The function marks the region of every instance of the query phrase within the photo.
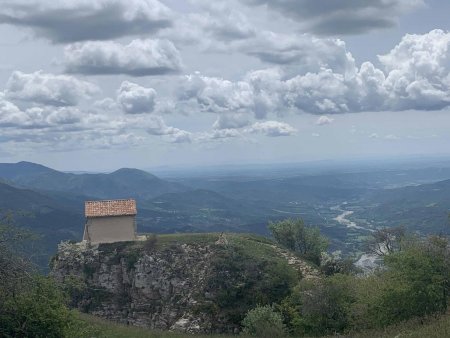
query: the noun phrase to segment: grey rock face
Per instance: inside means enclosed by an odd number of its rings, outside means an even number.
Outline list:
[[[162,250],[147,253],[141,248],[134,250],[132,244],[103,247],[101,246],[89,247],[84,243],[71,244],[63,243],[59,246],[57,255],[53,261],[52,274],[58,281],[69,285],[74,282],[82,288],[80,292],[73,291],[73,305],[84,311],[103,318],[126,324],[157,329],[178,331],[192,333],[235,332],[239,328],[228,322],[226,317],[202,310],[212,306],[212,295],[205,289],[211,258],[214,252],[214,246],[191,244],[178,245]]]

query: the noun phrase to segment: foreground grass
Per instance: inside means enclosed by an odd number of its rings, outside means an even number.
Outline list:
[[[99,338],[188,338],[186,337],[195,338],[207,337],[210,338],[218,338],[237,337],[232,335],[197,335],[177,333],[166,331],[161,331],[122,325],[108,321],[89,315],[80,313],[79,317],[81,321],[80,326],[84,327],[79,331],[80,337]],[[241,335],[238,337],[246,337]]]
[[[401,338],[405,337],[412,338],[443,338],[450,337],[450,312],[445,315],[436,318],[420,319],[416,319],[390,326],[384,329],[374,330],[369,330],[362,332],[357,332],[343,336],[349,338]]]
[[[231,335],[194,335],[152,330],[117,324],[90,315],[80,314],[79,316],[82,322],[83,329],[79,330],[80,337],[99,338],[203,338],[223,338],[238,337]],[[416,319],[382,329],[351,333],[341,337],[354,338],[401,338],[405,337],[412,338],[441,338],[450,337],[450,312],[447,315],[436,318],[432,318],[425,320]],[[239,337],[246,338],[249,336],[239,335]]]

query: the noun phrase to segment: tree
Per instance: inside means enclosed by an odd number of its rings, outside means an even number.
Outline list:
[[[272,306],[267,305],[265,306],[259,306],[249,311],[242,322],[243,330],[245,334],[251,335],[259,337],[281,337],[285,336],[285,328],[283,322],[282,316],[277,312],[276,312]]]
[[[421,240],[412,241],[400,251],[384,256],[385,269],[382,273],[381,278],[383,282],[378,294],[373,301],[368,314],[377,325],[383,326],[416,317],[420,317],[437,313],[443,313],[447,310],[448,298],[450,286],[450,247],[448,239],[444,237],[432,237],[425,241]]]
[[[284,300],[281,306],[282,312],[286,319],[289,330],[294,336],[334,334],[338,332],[343,333],[350,325],[351,309],[356,300],[354,293],[355,279],[353,276],[338,274],[322,279],[302,280],[289,297]]]
[[[269,228],[275,240],[280,244],[310,260],[319,265],[321,258],[321,253],[327,250],[328,244],[328,240],[320,234],[320,230],[315,227],[307,227],[301,219],[288,219],[286,220],[269,224]]]
[[[376,231],[372,233],[372,237],[369,241],[368,246],[369,252],[376,255],[381,257],[387,255],[391,254],[398,251],[401,251],[405,241],[406,235],[405,229],[402,225],[398,227],[377,229]]]
[[[18,289],[22,283],[30,282],[33,271],[32,263],[22,255],[22,246],[31,239],[33,238],[32,234],[25,230],[18,228],[14,225],[12,212],[5,212],[0,217],[0,305],[5,298],[16,293],[17,287]]]
[[[11,214],[7,214],[0,217],[0,337],[74,337],[73,331],[75,319],[72,313],[66,306],[64,295],[51,278],[40,276],[21,250],[21,246],[27,245],[32,236],[28,231],[15,227],[12,221]]]

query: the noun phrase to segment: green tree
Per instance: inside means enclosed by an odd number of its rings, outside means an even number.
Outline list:
[[[354,293],[355,281],[355,277],[347,275],[337,274],[323,279],[302,280],[289,297],[284,300],[281,306],[282,312],[286,319],[289,330],[294,336],[309,335],[321,335],[338,333],[342,333],[350,327],[351,321],[352,306],[357,301]]]
[[[79,337],[75,330],[75,318],[66,306],[63,294],[51,278],[40,276],[21,250],[21,246],[26,246],[31,237],[28,232],[14,226],[9,214],[0,219],[0,337]]]
[[[63,295],[50,278],[34,276],[32,285],[12,297],[8,297],[2,306],[2,310],[0,314],[0,331],[1,335],[13,337],[55,337],[55,338],[68,336],[70,325],[74,319],[72,314],[65,304]]]
[[[448,295],[450,280],[449,257],[449,244],[447,239],[434,237],[424,242],[416,242],[399,252],[384,257],[385,265],[387,269],[382,276],[387,282],[373,308],[374,315],[380,325],[386,325],[419,316],[423,316],[435,313],[443,313],[447,310]]]
[[[299,254],[305,258],[310,260],[316,264],[320,265],[321,253],[327,250],[328,244],[328,240],[320,234],[319,228],[315,227],[307,227],[301,219],[288,219],[278,222],[271,222],[268,227],[274,238],[278,243]]]
[[[298,279],[298,274],[285,260],[277,255],[270,256],[271,249],[257,254],[252,250],[257,250],[258,246],[251,246],[251,243],[235,243],[231,242],[226,246],[218,247],[215,255],[211,262],[211,273],[206,281],[207,291],[214,295],[214,302],[222,311],[226,311],[228,316],[233,323],[239,324],[249,310],[258,305],[266,305],[280,302],[288,295]]]
[[[283,337],[286,333],[281,314],[275,311],[272,306],[267,305],[265,306],[259,306],[249,311],[242,322],[243,330],[245,334],[251,335],[259,337]]]

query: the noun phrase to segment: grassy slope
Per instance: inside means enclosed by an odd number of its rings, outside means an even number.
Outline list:
[[[158,331],[121,325],[113,323],[88,315],[79,314],[85,328],[85,331],[82,336],[94,338],[153,338],[159,337],[164,338],[203,337],[218,338],[235,337],[237,336],[217,335],[192,335]],[[450,337],[450,314],[436,319],[425,320],[423,324],[418,320],[406,322],[395,326],[389,327],[384,330],[370,331],[351,334],[343,337],[366,338],[391,338],[398,337],[421,338],[433,338]],[[245,337],[242,334],[238,337]]]
[[[343,337],[354,338],[394,338],[398,337],[419,338],[441,338],[450,337],[450,311],[447,314],[437,318],[423,319],[417,319],[401,323],[387,328],[383,330],[370,330],[363,332],[350,334]]]
[[[189,337],[193,338],[200,337],[220,338],[231,337],[235,337],[237,336],[217,335],[195,335],[153,330],[148,329],[122,325],[110,322],[90,315],[81,314],[79,315],[84,327],[84,332],[80,332],[80,337],[99,338],[180,338]],[[246,336],[240,335],[241,338]]]
[[[250,234],[225,233],[224,236],[229,243],[237,245],[245,250],[249,255],[259,257],[273,257],[280,259],[279,255],[270,245],[276,244],[271,240],[262,236]],[[157,239],[156,250],[162,250],[176,244],[189,244],[210,245],[215,243],[220,238],[220,233],[178,233],[174,234],[167,234],[157,235]],[[125,247],[129,250],[141,249],[144,244],[143,240],[135,242],[122,242],[107,244],[101,244],[101,250],[112,250],[116,247]]]

